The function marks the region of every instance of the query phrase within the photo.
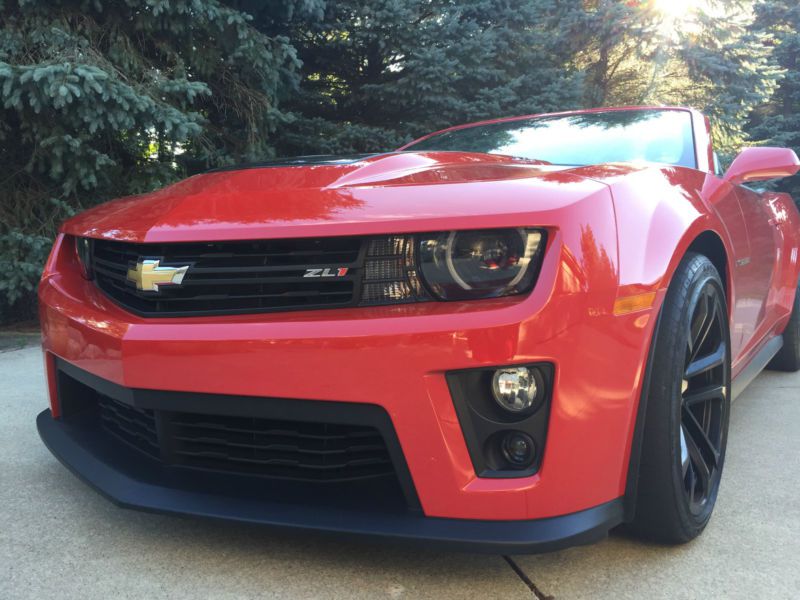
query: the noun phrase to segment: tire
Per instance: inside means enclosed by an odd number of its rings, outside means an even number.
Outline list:
[[[800,287],[799,285],[794,301],[793,308],[789,322],[783,334],[783,346],[767,366],[768,369],[791,372],[800,370]]]
[[[717,497],[725,454],[730,408],[730,339],[724,288],[717,270],[705,256],[689,252],[680,263],[668,289],[654,340],[655,346],[650,367],[650,382],[647,393],[635,514],[631,527],[638,535],[664,543],[685,543],[698,536],[708,523]]]

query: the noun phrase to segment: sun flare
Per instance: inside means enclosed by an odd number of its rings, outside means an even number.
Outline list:
[[[698,9],[706,7],[706,3],[698,0],[654,0],[654,7],[660,12],[671,19],[676,20],[686,18],[690,18],[693,12]]]
[[[692,31],[698,28],[698,17],[703,14],[718,17],[726,14],[727,10],[721,3],[716,3],[711,0],[651,0],[646,5],[661,15],[661,23],[660,28],[665,35],[675,35],[676,30]]]

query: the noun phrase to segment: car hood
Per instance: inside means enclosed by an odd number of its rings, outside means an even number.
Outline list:
[[[399,152],[354,158],[285,161],[258,167],[214,171],[198,175],[151,193],[122,198],[88,210],[66,222],[61,231],[72,235],[140,242],[201,241],[355,235],[548,224],[548,213],[606,189],[604,184],[589,177],[538,162],[485,154],[449,152]]]

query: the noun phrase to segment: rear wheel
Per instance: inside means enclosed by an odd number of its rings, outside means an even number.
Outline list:
[[[783,334],[783,346],[780,350],[768,365],[769,369],[784,371],[796,371],[800,370],[800,285],[798,288],[794,302],[793,309],[790,320]]]
[[[720,277],[712,263],[703,255],[688,254],[680,263],[666,296],[656,337],[647,400],[635,517],[632,528],[647,537],[670,543],[685,543],[700,534],[710,518],[718,493],[725,453],[730,407],[730,349],[728,319],[724,291]]]

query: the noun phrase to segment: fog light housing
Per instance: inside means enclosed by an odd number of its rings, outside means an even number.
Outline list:
[[[513,413],[519,413],[529,410],[536,402],[539,392],[539,386],[535,372],[525,367],[512,367],[499,369],[493,374],[492,389],[495,400],[502,408]]]
[[[521,363],[502,366],[498,365],[447,372],[446,377],[453,403],[476,474],[480,478],[517,478],[528,477],[538,472],[547,446],[547,433],[555,376],[555,365],[542,361],[533,363]]]
[[[525,468],[529,466],[533,463],[536,456],[536,450],[535,445],[531,437],[523,432],[515,431],[511,431],[504,435],[501,442],[501,449],[504,457],[513,468]]]

